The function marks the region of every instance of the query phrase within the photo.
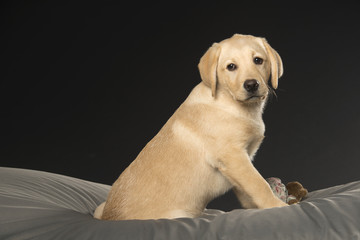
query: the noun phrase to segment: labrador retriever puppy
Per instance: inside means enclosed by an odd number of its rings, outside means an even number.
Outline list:
[[[232,188],[241,204],[245,208],[263,208],[281,207],[287,205],[274,195],[268,184],[252,164],[252,160],[264,137],[265,127],[262,118],[263,109],[271,88],[276,89],[278,85],[278,78],[283,74],[283,66],[280,56],[264,39],[248,35],[236,34],[230,38],[213,44],[202,57],[198,66],[202,81],[192,91],[188,97],[152,140],[148,143],[133,162],[124,171],[113,185],[108,195],[107,201],[98,207],[94,217],[105,220],[148,219],[192,217],[199,216],[211,200]]]

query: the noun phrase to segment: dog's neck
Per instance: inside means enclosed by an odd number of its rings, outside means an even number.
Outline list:
[[[226,90],[221,88],[217,89],[215,96],[212,96],[211,89],[202,82],[196,86],[193,90],[189,97],[191,97],[187,101],[190,103],[201,103],[210,104],[232,114],[237,115],[243,117],[248,117],[252,119],[262,119],[262,114],[266,103],[267,97],[263,100],[254,102],[244,102],[238,101]]]
[[[222,90],[220,88],[216,95],[214,100],[220,104],[224,104],[229,107],[233,108],[233,111],[240,114],[240,115],[244,116],[244,115],[252,119],[262,119],[262,115],[265,105],[267,99],[252,102],[236,100],[227,90]]]

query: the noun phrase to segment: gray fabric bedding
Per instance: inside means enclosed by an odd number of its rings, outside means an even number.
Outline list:
[[[55,174],[30,170],[7,168],[0,168],[0,239],[78,239],[169,239],[173,240],[182,239],[188,240],[193,239],[292,239],[342,239],[360,239],[360,181],[317,191],[310,193],[308,198],[299,204],[281,208],[262,210],[250,210],[240,209],[229,212],[224,212],[216,210],[208,210],[204,216],[193,219],[188,218],[169,220],[165,219],[157,220],[103,221],[93,219],[92,214],[98,204],[104,201],[110,186],[100,184]]]

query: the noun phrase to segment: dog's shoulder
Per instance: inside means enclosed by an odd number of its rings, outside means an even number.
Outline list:
[[[193,90],[185,101],[177,110],[169,122],[174,132],[179,135],[196,136],[196,139],[216,139],[216,141],[227,141],[230,139],[236,139],[236,141],[247,141],[248,138],[261,137],[264,132],[264,125],[261,117],[254,117],[250,114],[237,103],[230,99],[231,100],[220,98],[214,99],[207,87],[202,84],[198,84]]]

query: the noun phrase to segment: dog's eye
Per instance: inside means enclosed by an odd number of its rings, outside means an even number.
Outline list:
[[[253,60],[255,64],[260,65],[263,63],[263,59],[258,57],[255,57]]]
[[[228,64],[226,68],[230,71],[233,71],[237,69],[237,66],[235,64],[231,63],[229,64]]]

